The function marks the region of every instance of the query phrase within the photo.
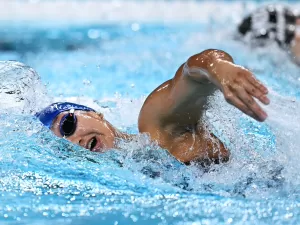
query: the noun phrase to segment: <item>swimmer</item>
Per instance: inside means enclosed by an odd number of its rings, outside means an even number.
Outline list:
[[[155,89],[146,99],[141,109],[138,120],[138,126],[139,132],[149,134],[150,138],[163,148],[168,150],[175,158],[184,163],[195,161],[204,162],[208,160],[216,163],[228,161],[230,154],[222,142],[212,134],[208,137],[202,118],[208,98],[218,89],[222,91],[226,101],[236,107],[244,113],[258,121],[264,121],[267,117],[266,113],[256,101],[259,101],[266,105],[270,103],[267,88],[248,70],[241,66],[234,64],[232,57],[224,51],[209,49],[190,57],[184,64],[180,66],[173,78],[165,82]],[[113,148],[117,148],[116,140],[123,139],[129,139],[133,137],[118,130],[105,119],[104,115],[88,107],[72,103],[54,103],[35,115],[39,120],[59,137],[64,138],[93,152],[105,152]]]
[[[291,57],[296,64],[300,65],[300,14],[296,11],[280,5],[270,5],[263,8],[258,9],[242,20],[238,27],[238,33],[242,36],[244,40],[249,41],[253,44],[260,46],[265,44],[269,40],[277,42],[280,47],[290,53]]]

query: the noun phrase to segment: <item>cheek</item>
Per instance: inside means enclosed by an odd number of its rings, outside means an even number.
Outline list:
[[[110,134],[111,133],[109,129],[105,126],[103,122],[95,119],[93,118],[84,118],[83,120],[79,121],[78,122],[78,130],[81,135],[85,135],[93,133],[96,135],[102,135],[106,136]]]
[[[113,148],[114,146],[115,137],[112,135],[108,135],[102,136],[102,134],[100,138],[103,143],[104,147],[107,148]]]
[[[101,133],[100,138],[102,138],[103,144],[104,144],[106,148],[113,148],[114,146],[115,138],[115,134],[113,129],[108,125],[104,123],[103,123],[101,127]]]
[[[104,123],[102,124],[103,130],[105,133],[105,135],[110,136],[114,136],[114,131],[108,124]]]
[[[85,118],[81,120],[78,120],[77,126],[79,126],[77,127],[88,132],[99,132],[100,129],[99,122],[91,119],[87,119]]]
[[[54,125],[51,129],[51,130],[56,136],[61,137],[62,137],[61,133],[60,132],[59,125]]]

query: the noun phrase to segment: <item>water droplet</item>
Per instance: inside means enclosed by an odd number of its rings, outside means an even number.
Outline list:
[[[91,81],[87,79],[85,79],[82,81],[84,85],[89,86],[91,83]]]

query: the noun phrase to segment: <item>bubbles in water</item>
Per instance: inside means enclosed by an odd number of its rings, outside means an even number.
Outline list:
[[[90,86],[91,85],[91,81],[89,79],[85,79],[81,82],[86,86]]]
[[[0,87],[0,102],[1,100],[0,110],[7,110],[12,109],[16,112],[23,112],[30,113],[34,112],[38,108],[47,101],[48,97],[45,93],[45,89],[41,82],[38,74],[31,68],[19,62],[11,61],[0,61],[0,78],[1,82]]]
[[[111,218],[128,218],[131,224],[134,220],[143,224],[142,218],[146,218],[148,222],[166,224],[170,221],[187,221],[177,224],[208,223],[221,224],[225,222],[233,223],[255,224],[265,220],[269,224],[279,224],[288,219],[291,224],[296,224],[299,192],[299,150],[299,100],[283,96],[282,93],[295,96],[299,85],[298,70],[289,63],[285,53],[273,51],[275,57],[270,59],[270,51],[260,50],[254,52],[244,51],[239,46],[230,50],[244,64],[257,73],[275,89],[271,94],[272,104],[266,108],[269,115],[267,122],[263,124],[257,123],[226,103],[220,93],[213,96],[204,117],[208,129],[218,136],[231,151],[231,159],[229,163],[212,166],[204,169],[196,164],[186,166],[182,164],[166,151],[150,141],[148,135],[139,135],[130,142],[118,142],[120,149],[110,151],[104,154],[91,153],[62,139],[58,138],[27,114],[22,116],[0,114],[0,131],[1,135],[0,142],[0,189],[5,197],[1,199],[0,214],[8,218],[40,218],[37,216],[61,218],[65,224],[67,216],[77,221],[84,216],[95,220],[95,216],[100,219],[111,216]],[[46,104],[47,97],[36,73],[22,64],[10,62],[4,62],[9,64],[6,70],[0,68],[0,77],[4,85],[0,84],[0,98],[6,105],[1,104],[0,109],[5,110],[11,108],[28,113]],[[137,133],[137,120],[144,98],[136,99],[119,96],[112,98],[94,100],[75,96],[68,100],[88,105],[104,113],[105,117],[117,127],[131,133]],[[173,40],[174,53],[170,54],[172,49],[162,48],[161,58],[156,59],[158,63],[149,66],[168,73],[173,69],[173,61],[181,62],[182,56],[195,51],[195,43],[199,43],[198,48],[203,48],[213,41],[212,35],[202,32],[189,41],[190,46],[175,35],[166,37],[160,32],[162,39]],[[82,63],[104,63],[86,56],[75,62],[72,54],[68,68],[74,70],[73,66]],[[53,78],[53,82],[64,73],[65,57],[57,59],[61,66],[55,69],[59,76]],[[95,81],[92,77],[77,79],[78,83],[90,88]],[[90,38],[96,38],[107,34],[90,31]],[[150,50],[146,62],[155,62],[153,54]],[[120,61],[130,69],[133,59]],[[115,50],[115,43],[107,42],[105,46]],[[219,47],[223,49],[224,33],[221,34]],[[132,24],[132,30],[138,29],[141,33],[140,25]],[[129,90],[141,89],[141,83],[136,83],[136,87]],[[106,58],[112,65],[116,58]],[[183,36],[186,41],[186,31],[182,30]],[[129,46],[130,50],[141,48]],[[273,78],[275,82],[269,81],[268,77]],[[54,62],[48,60],[46,66]],[[126,75],[131,73],[125,68]],[[179,42],[181,46],[176,54]],[[291,87],[284,90],[283,86]],[[16,204],[11,198],[17,199]],[[161,62],[167,62],[160,67]],[[150,76],[154,70],[149,70]],[[130,87],[131,81],[125,87]],[[19,81],[23,76],[24,82]],[[40,57],[36,64],[40,64]],[[126,56],[130,55],[124,50]],[[167,66],[172,60],[172,65]]]

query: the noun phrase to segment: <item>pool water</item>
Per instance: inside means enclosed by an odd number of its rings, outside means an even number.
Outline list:
[[[1,36],[5,51],[0,51],[0,60],[16,60],[29,65],[32,69],[16,62],[0,62],[0,69],[0,169],[0,224],[183,224],[299,224],[300,214],[299,136],[300,132],[300,83],[299,68],[290,61],[288,55],[271,43],[264,48],[254,49],[235,39],[234,28],[238,14],[221,19],[212,18],[210,23],[200,21],[184,22],[170,19],[166,21],[138,21],[79,24],[66,23],[56,26],[39,23],[29,26],[23,23],[2,23]],[[219,48],[231,54],[236,62],[250,69],[269,87],[272,104],[264,108],[270,116],[265,123],[258,123],[227,104],[219,92],[211,97],[205,119],[209,129],[222,139],[229,147],[232,155],[229,163],[203,168],[198,165],[185,166],[177,161],[166,151],[151,143],[146,135],[140,134],[132,142],[119,142],[120,150],[113,150],[104,154],[92,153],[56,137],[39,123],[31,114],[53,101],[68,100],[86,104],[104,113],[105,117],[121,130],[137,134],[137,116],[146,96],[157,86],[173,76],[178,67],[190,56],[208,48]],[[224,10],[229,12],[231,7],[237,3],[223,3]],[[196,2],[197,7],[210,3]]]

